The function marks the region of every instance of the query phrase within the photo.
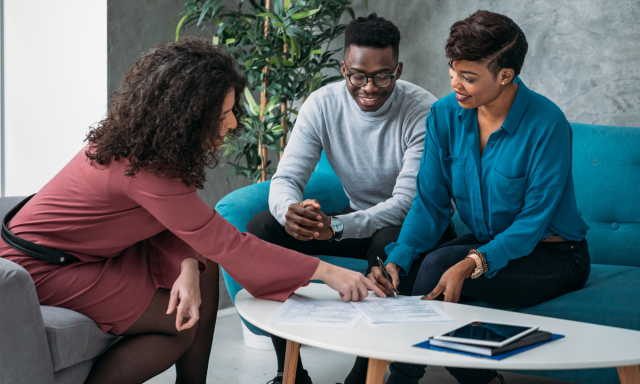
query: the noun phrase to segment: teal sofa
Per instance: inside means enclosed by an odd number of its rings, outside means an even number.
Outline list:
[[[517,309],[521,312],[538,315],[631,329],[640,331],[640,226],[640,128],[573,124],[573,170],[578,206],[591,229],[587,233],[592,265],[590,278],[583,289],[532,307]],[[255,214],[268,209],[269,181],[240,189],[226,196],[215,206],[218,212],[241,231],[246,231],[246,225]],[[325,211],[340,211],[348,204],[348,200],[335,173],[323,155],[304,192],[305,198],[317,198]],[[587,384],[620,383],[616,368],[605,369],[562,371],[533,371],[524,373]],[[333,264],[365,273],[367,265],[365,261],[318,255],[321,259]],[[241,287],[224,271],[224,278],[232,300]],[[453,222],[458,235],[469,232],[456,213]],[[245,322],[253,333],[267,335],[263,331]]]

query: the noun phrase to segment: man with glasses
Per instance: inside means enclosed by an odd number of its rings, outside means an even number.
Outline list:
[[[264,240],[310,255],[326,255],[359,258],[369,261],[368,273],[381,274],[376,257],[386,260],[385,247],[398,239],[401,227],[416,193],[416,178],[424,146],[425,122],[431,106],[437,100],[432,94],[417,86],[400,79],[404,65],[399,60],[400,31],[393,23],[374,14],[353,20],[345,31],[345,53],[341,68],[346,81],[327,85],[312,93],[300,110],[288,144],[271,183],[269,197],[269,210],[256,215],[247,226],[247,231]],[[351,204],[340,213],[326,213],[316,199],[303,200],[303,191],[323,151],[340,179]],[[390,276],[401,294],[410,295],[420,263],[416,262],[411,271],[403,271],[405,276]],[[367,359],[359,358],[344,384],[366,383]],[[278,376],[272,382],[280,384],[284,363],[286,341],[272,335],[278,359]],[[311,382],[299,359],[296,384],[306,384]],[[442,238],[444,242],[456,237],[450,227]],[[379,287],[388,294],[394,294],[390,283]]]

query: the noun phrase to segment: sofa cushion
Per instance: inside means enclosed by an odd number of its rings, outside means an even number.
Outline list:
[[[584,287],[578,291],[572,292],[552,300],[520,310],[520,312],[544,316],[636,330],[640,330],[640,267],[634,267],[592,264],[590,277]]]
[[[56,372],[79,363],[95,358],[121,338],[110,333],[104,333],[93,320],[84,315],[64,308],[41,306],[41,310],[54,370]]]

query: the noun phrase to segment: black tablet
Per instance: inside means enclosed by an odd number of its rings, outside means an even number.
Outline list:
[[[491,322],[485,322],[480,320],[476,320],[454,330],[432,337],[435,339],[467,344],[479,345],[495,347],[502,347],[531,333],[539,329],[538,326],[523,325]]]

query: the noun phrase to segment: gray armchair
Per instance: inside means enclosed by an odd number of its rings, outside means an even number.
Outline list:
[[[0,384],[80,384],[84,382],[90,371],[95,358],[120,339],[112,334],[106,334],[89,318],[79,313],[67,309],[44,306],[40,306],[32,278],[23,267],[0,257]],[[24,197],[2,197],[0,201],[0,218],[1,218]]]

